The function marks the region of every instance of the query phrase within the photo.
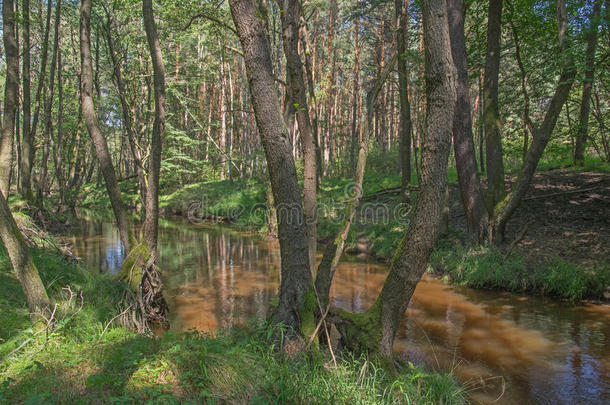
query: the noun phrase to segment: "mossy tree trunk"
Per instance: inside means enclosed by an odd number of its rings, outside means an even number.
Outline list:
[[[500,63],[501,21],[503,0],[490,0],[488,14],[487,43],[485,63],[483,96],[484,104],[484,110],[483,114],[486,142],[486,152],[488,183],[487,193],[490,207],[495,206],[505,196],[504,172],[501,131],[501,124],[499,111],[498,92]]]
[[[301,323],[300,314],[306,292],[311,290],[312,280],[309,263],[307,232],[303,217],[303,209],[294,160],[292,155],[289,137],[282,115],[271,62],[269,37],[264,17],[266,13],[259,8],[256,0],[230,0],[230,6],[232,15],[243,50],[249,85],[256,119],[264,149],[276,208],[281,259],[281,283],[276,321],[296,330],[300,330]]]
[[[143,0],[142,7],[144,24],[153,66],[153,73],[155,108],[155,115],[153,124],[148,172],[148,179],[146,203],[146,211],[144,227],[144,236],[149,247],[154,261],[156,261],[157,255],[158,217],[159,212],[158,205],[159,183],[161,159],[162,137],[165,126],[166,103],[165,88],[165,75],[161,49],[154,19],[152,0]]]
[[[144,244],[149,250],[150,255],[143,274],[140,287],[146,321],[163,325],[167,324],[166,315],[168,308],[162,293],[163,285],[158,266],[158,223],[159,209],[158,205],[161,158],[162,138],[165,126],[166,103],[165,88],[165,73],[161,49],[154,19],[152,0],[143,0],[142,7],[144,24],[153,66],[153,74],[155,109],[155,114],[152,131],[148,172],[148,182],[146,190],[146,206],[144,228]]]
[[[395,254],[388,276],[376,301],[369,310],[361,314],[350,314],[343,311],[335,311],[333,315],[346,345],[355,351],[364,351],[391,359],[394,339],[399,325],[416,287],[426,268],[432,250],[440,231],[441,216],[444,206],[449,152],[451,147],[452,127],[456,96],[456,74],[452,59],[447,17],[446,0],[430,0],[423,2],[423,15],[425,50],[426,114],[426,136],[423,141],[422,150],[421,184],[412,219],[408,230]]]

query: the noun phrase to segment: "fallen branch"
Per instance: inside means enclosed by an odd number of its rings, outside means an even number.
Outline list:
[[[111,324],[112,322],[129,311],[133,305],[129,305],[126,309],[111,319],[105,326],[103,330],[98,339],[98,343],[101,340],[107,329]]]

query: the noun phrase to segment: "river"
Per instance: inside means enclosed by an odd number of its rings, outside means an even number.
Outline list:
[[[574,304],[546,298],[449,286],[434,278],[425,277],[418,286],[397,336],[394,349],[397,355],[416,364],[424,364],[432,370],[449,371],[466,386],[472,402],[487,404],[610,404],[610,306],[585,303]],[[264,318],[269,310],[269,302],[276,296],[279,284],[279,247],[277,242],[238,232],[226,227],[194,225],[177,220],[162,220],[159,229],[160,265],[164,272],[165,292],[171,309],[170,318],[172,330],[181,331],[192,329],[213,333],[219,329],[246,322],[254,317]],[[355,312],[364,311],[375,299],[387,274],[387,266],[363,257],[346,256],[337,270],[330,296],[336,305]],[[116,273],[124,255],[114,225],[102,222],[83,222],[80,231],[71,237],[76,253],[89,266],[103,272]]]

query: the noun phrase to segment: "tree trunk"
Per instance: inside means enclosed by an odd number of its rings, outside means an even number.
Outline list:
[[[521,200],[527,191],[533,177],[540,158],[550,138],[563,106],[567,100],[576,74],[576,67],[567,35],[567,25],[566,0],[557,0],[557,10],[559,33],[559,41],[561,52],[560,58],[563,62],[562,70],[553,96],[549,104],[541,126],[536,128],[532,123],[532,141],[527,156],[516,183],[509,194],[495,209],[496,213],[489,236],[499,243],[503,240],[505,227],[507,222],[518,207]]]
[[[299,27],[299,4],[297,0],[282,0],[280,5],[283,11],[281,14],[284,52],[285,50],[288,81],[287,89],[296,109],[296,116],[301,137],[304,165],[303,201],[305,219],[307,226],[307,231],[309,254],[309,261],[311,273],[315,273],[317,242],[317,217],[316,213],[317,177],[316,156],[314,135],[309,115],[302,61],[298,53]]]
[[[163,285],[159,270],[156,265],[158,258],[158,218],[159,212],[158,203],[161,160],[162,138],[165,128],[166,112],[165,73],[161,49],[154,18],[152,0],[143,0],[142,4],[143,20],[152,61],[153,73],[155,108],[155,112],[150,145],[150,155],[148,169],[148,179],[144,228],[144,238],[150,253],[150,257],[143,272],[140,289],[142,296],[145,317],[147,322],[152,322],[162,325],[167,325],[166,315],[168,308],[162,293]]]
[[[41,315],[49,312],[49,308],[50,302],[36,267],[33,263],[24,239],[20,232],[10,211],[4,195],[0,194],[0,236],[10,258],[14,270],[23,290],[28,306],[32,323],[42,319]],[[12,3],[11,0],[4,0],[4,6]],[[6,33],[6,13],[4,19]]]
[[[281,282],[276,321],[297,330],[301,328],[301,311],[306,293],[312,285],[312,277],[309,264],[307,234],[303,218],[303,211],[297,178],[295,165],[288,140],[288,132],[283,121],[272,69],[268,33],[261,12],[253,0],[231,0],[230,5],[232,16],[242,45],[253,105],[266,157],[277,214],[281,261]]]
[[[598,0],[594,2],[593,11],[590,20],[590,25],[586,34],[587,40],[587,44],[585,56],[585,70],[581,100],[580,109],[579,126],[578,124],[574,156],[574,165],[579,166],[584,166],[585,158],[585,149],[588,133],[588,125],[590,110],[590,106],[595,70],[595,56],[597,41],[597,33],[598,29],[601,5],[601,1]]]
[[[143,0],[143,9],[144,25],[150,50],[153,68],[154,91],[155,103],[155,112],[150,149],[150,158],[148,174],[148,185],[146,203],[146,213],[144,227],[144,235],[153,257],[156,261],[157,245],[158,223],[158,206],[159,180],[161,160],[162,137],[165,126],[166,103],[165,88],[165,75],[161,49],[154,19],[152,4],[152,0]]]
[[[40,67],[38,78],[38,84],[36,94],[34,114],[30,131],[30,139],[24,142],[25,149],[22,152],[22,163],[23,167],[22,184],[25,188],[23,192],[25,197],[29,200],[33,200],[32,185],[32,178],[34,167],[35,154],[36,150],[35,145],[35,139],[39,122],[42,94],[45,86],[46,76],[46,68],[48,57],[49,38],[52,10],[52,1],[48,1],[47,6],[46,23],[44,33],[44,41],[42,44]]]
[[[2,8],[3,22],[3,38],[5,51],[6,65],[6,73],[4,103],[4,112],[2,126],[2,134],[0,142],[0,191],[3,195],[8,197],[10,188],[10,175],[12,163],[13,144],[15,125],[15,120],[18,98],[18,45],[16,41],[16,29],[14,7],[13,0],[4,0]]]
[[[483,242],[487,231],[488,223],[488,213],[486,209],[475,156],[475,148],[473,140],[472,120],[470,104],[470,95],[468,81],[468,71],[464,27],[464,14],[465,10],[463,0],[447,0],[450,39],[453,61],[457,71],[457,93],[453,127],[453,140],[456,164],[461,197],[465,212],[468,231],[472,239],[479,242]]]
[[[315,282],[316,291],[321,304],[326,306],[328,303],[330,289],[333,277],[345,248],[345,244],[358,208],[359,203],[362,196],[362,186],[365,172],[371,137],[373,133],[374,106],[381,89],[390,74],[393,70],[397,56],[394,56],[386,65],[377,78],[372,87],[367,94],[367,114],[362,124],[363,130],[363,137],[360,146],[356,168],[354,175],[354,182],[350,190],[350,200],[347,204],[345,218],[338,234],[326,248],[320,264],[318,270]]]
[[[500,52],[502,5],[502,0],[490,0],[488,16],[486,60],[485,64],[483,97],[484,103],[484,121],[486,141],[486,151],[488,187],[488,203],[492,209],[505,196],[504,172],[501,133],[501,126],[498,101],[498,86],[500,62]]]
[[[356,168],[356,161],[355,152],[359,139],[357,123],[357,115],[359,99],[359,82],[360,78],[359,67],[359,29],[360,29],[358,16],[356,16],[354,26],[355,45],[354,60],[353,85],[352,98],[352,115],[351,134],[350,157],[350,168],[353,172]]]
[[[26,196],[30,187],[30,172],[29,167],[23,161],[27,159],[29,165],[29,160],[25,155],[29,156],[32,141],[31,136],[31,98],[30,47],[30,11],[29,0],[22,0],[23,26],[22,71],[23,116],[21,150],[21,158],[19,167],[20,175],[20,190],[22,195]]]
[[[147,189],[144,170],[143,171],[141,154],[136,142],[137,137],[134,130],[133,119],[126,97],[126,92],[122,77],[121,64],[117,58],[114,48],[114,42],[112,37],[112,33],[110,16],[108,13],[107,17],[106,34],[108,46],[108,52],[111,58],[115,80],[117,85],[118,92],[121,103],[124,125],[128,138],[129,144],[133,159],[136,172],[138,179],[142,201],[146,205],[146,199]]]
[[[397,62],[399,81],[400,113],[399,147],[402,179],[401,186],[401,193],[404,200],[408,200],[408,190],[411,180],[411,138],[412,126],[409,97],[409,92],[407,58],[408,18],[408,0],[395,0],[395,12],[398,25],[398,29],[396,35],[398,58]]]
[[[378,353],[384,357],[391,358],[395,335],[416,287],[426,268],[430,254],[438,237],[447,184],[448,155],[450,151],[454,108],[456,101],[456,75],[452,59],[447,17],[447,6],[445,0],[430,0],[423,2],[424,37],[425,45],[426,117],[426,134],[422,146],[421,185],[413,216],[408,230],[395,254],[388,276],[376,301],[368,311],[362,314],[348,314],[344,311],[338,310],[336,316],[339,320],[336,324],[347,347],[360,352]]]
[[[93,88],[93,74],[90,39],[90,32],[91,0],[82,0],[80,11],[80,43],[81,65],[81,102],[83,115],[102,171],[119,231],[121,242],[125,251],[129,252],[131,243],[130,236],[130,228],[126,211],[123,204],[119,187],[106,141],[101,131],[99,122],[96,114],[92,96]]]
[[[48,168],[48,161],[50,150],[51,139],[53,131],[52,113],[52,109],[54,101],[55,76],[57,65],[57,61],[59,50],[59,37],[60,33],[59,29],[61,14],[61,0],[57,1],[54,26],[54,38],[51,65],[50,68],[49,87],[48,94],[45,105],[45,124],[44,129],[42,162],[38,181],[37,198],[38,205],[42,207],[44,202],[43,199],[46,188]]]

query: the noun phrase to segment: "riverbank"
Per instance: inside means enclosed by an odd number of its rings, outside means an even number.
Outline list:
[[[257,403],[391,403],[413,401],[420,403],[464,403],[466,394],[450,375],[429,372],[418,366],[405,365],[398,374],[390,374],[364,358],[338,358],[336,368],[327,352],[312,351],[292,354],[279,350],[269,337],[278,332],[265,323],[254,323],[221,331],[213,336],[193,332],[184,334],[166,333],[161,338],[139,335],[111,322],[121,310],[117,305],[122,296],[123,286],[107,275],[68,260],[64,255],[50,248],[32,248],[33,258],[55,306],[53,327],[37,333],[30,328],[27,307],[19,284],[11,272],[11,265],[5,250],[0,246],[0,339],[0,403],[200,403],[204,402]]]
[[[598,163],[581,171],[552,165],[536,174],[529,192],[507,227],[506,245],[470,247],[465,237],[465,221],[454,171],[449,173],[450,189],[450,208],[449,231],[440,238],[432,255],[429,273],[453,283],[472,287],[547,295],[570,300],[582,299],[605,300],[610,299],[610,184],[610,165]],[[194,221],[213,221],[224,222],[265,235],[269,232],[266,217],[265,186],[253,181],[231,182],[227,180],[194,184],[160,197],[160,207],[165,214],[187,217]],[[366,176],[363,186],[363,198],[347,242],[346,252],[356,254],[364,253],[388,264],[408,224],[411,205],[403,203],[399,195],[400,175],[378,176]],[[318,196],[319,215],[318,236],[322,245],[335,236],[340,226],[345,204],[353,191],[350,179],[330,179],[322,182]],[[84,206],[98,209],[105,205],[103,194],[89,191]],[[126,184],[124,192],[128,193],[135,186]],[[135,205],[136,199],[128,198]]]

